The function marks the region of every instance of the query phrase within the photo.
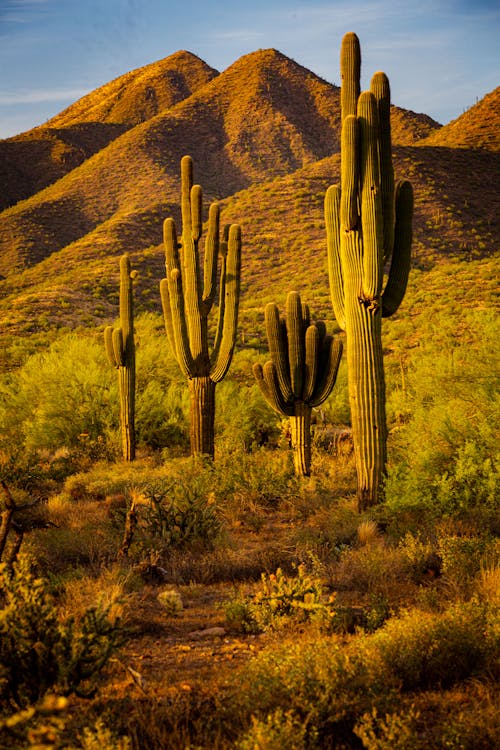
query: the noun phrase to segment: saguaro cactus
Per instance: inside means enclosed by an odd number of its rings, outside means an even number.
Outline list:
[[[135,352],[134,329],[133,296],[133,279],[137,276],[137,271],[132,271],[128,254],[124,254],[120,260],[120,296],[119,307],[120,325],[117,329],[107,325],[104,331],[105,348],[111,365],[117,368],[118,374],[120,401],[120,416],[123,458],[128,461],[135,459]]]
[[[199,243],[202,232],[202,191],[200,185],[193,185],[193,163],[190,156],[184,156],[181,161],[181,199],[182,233],[179,244],[174,220],[170,217],[164,221],[164,239],[166,262],[166,278],[161,281],[160,289],[166,329],[170,347],[184,375],[188,378],[191,401],[190,406],[191,422],[190,426],[191,454],[214,455],[215,385],[227,374],[235,346],[240,291],[241,231],[238,225],[227,226],[220,232],[220,210],[217,203],[212,203],[209,210],[208,227],[204,250],[204,267],[202,280]],[[218,320],[214,340],[210,346],[208,328],[208,317],[216,297],[219,255],[221,259],[219,294]]]
[[[347,33],[343,39],[340,59],[341,75],[341,186],[331,186],[326,193],[325,210],[331,295],[334,312],[339,326],[346,331],[349,396],[358,480],[358,503],[360,510],[377,502],[386,464],[385,389],[381,332],[382,317],[392,315],[400,305],[405,292],[409,273],[412,233],[413,193],[409,181],[399,182],[395,188],[391,150],[389,82],[385,74],[377,71],[372,78],[370,91],[360,93],[360,76],[361,58],[359,41],[355,33]],[[384,268],[388,264],[388,278],[384,289]]]
[[[271,359],[263,367],[259,364],[253,365],[253,371],[265,399],[275,411],[290,418],[296,475],[310,475],[311,457],[311,442],[310,425],[312,408],[320,405],[330,394],[335,383],[342,352],[342,343],[327,333],[325,325],[320,321],[311,324],[309,308],[302,303],[298,292],[289,292],[286,303],[286,318],[281,318],[277,306],[271,303],[266,306],[265,313],[266,330]]]

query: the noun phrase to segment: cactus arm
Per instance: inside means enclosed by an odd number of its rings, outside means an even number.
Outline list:
[[[210,206],[209,212],[208,229],[205,245],[204,264],[203,310],[205,315],[209,313],[214,301],[216,291],[217,279],[217,271],[219,251],[219,233],[220,213],[219,204],[215,203]]]
[[[327,241],[328,267],[331,299],[335,317],[340,328],[345,330],[345,308],[343,275],[340,254],[340,209],[341,195],[339,186],[333,185],[328,188],[325,198],[325,221]]]
[[[271,359],[275,366],[280,388],[284,401],[288,402],[293,396],[290,380],[288,357],[288,349],[285,325],[281,321],[278,308],[275,304],[269,303],[265,309],[265,319],[266,331]]]
[[[184,304],[190,348],[193,360],[199,365],[207,355],[206,344],[206,326],[202,317],[200,269],[198,247],[199,236],[198,232],[201,225],[201,208],[199,204],[201,200],[201,191],[199,186],[193,186],[193,163],[191,157],[185,155],[181,161],[181,202],[182,224],[182,286],[184,297]],[[193,227],[193,216],[199,224]]]
[[[113,349],[115,361],[117,362],[119,367],[123,367],[125,364],[125,356],[122,332],[121,328],[113,328],[112,341]]]
[[[412,234],[413,194],[411,183],[407,180],[398,182],[396,189],[396,217],[394,237],[394,246],[388,280],[382,296],[382,317],[388,317],[398,310],[405,293],[410,269]]]
[[[304,380],[302,398],[303,402],[309,402],[313,394],[318,374],[320,354],[320,344],[321,342],[319,328],[314,324],[307,327],[305,335],[305,355]]]
[[[193,377],[196,372],[194,359],[191,353],[185,312],[182,279],[177,238],[174,220],[169,218],[164,221],[164,238],[168,292],[168,300],[167,315],[170,310],[170,316],[165,319],[165,325],[172,328],[175,354],[182,371],[187,377]]]
[[[210,376],[214,382],[218,382],[224,377],[228,370],[232,359],[236,338],[240,290],[241,252],[241,230],[239,225],[231,225],[229,232],[224,291],[224,310],[222,330],[222,334],[215,362],[210,371]]]
[[[389,81],[385,73],[378,71],[373,75],[370,88],[375,97],[378,112],[380,176],[381,204],[383,219],[383,229],[384,263],[390,258],[393,250],[394,240],[394,188],[394,170],[392,160],[391,129],[390,118],[390,88]]]
[[[192,185],[190,193],[191,225],[191,236],[194,242],[198,242],[201,237],[202,231],[202,189],[200,185]]]
[[[336,337],[328,335],[323,339],[322,346],[323,351],[321,359],[322,363],[321,370],[321,376],[316,382],[314,391],[309,401],[310,406],[314,408],[322,404],[331,393],[335,384],[342,355],[343,349],[342,341]]]
[[[344,35],[341,46],[340,61],[341,85],[341,111],[342,123],[347,115],[356,115],[357,107],[357,103],[360,92],[361,53],[359,40],[355,33],[350,32]]]
[[[341,180],[342,188],[340,202],[340,225],[343,231],[351,231],[359,228],[358,189],[359,177],[359,121],[354,115],[349,115],[343,120],[341,135]]]
[[[290,381],[293,394],[296,399],[301,399],[304,381],[305,344],[304,337],[302,311],[302,306],[299,294],[296,292],[291,292],[287,295],[286,306],[286,323],[288,338],[288,350]]]
[[[168,281],[166,277],[160,281],[160,295],[165,326],[170,349],[174,357],[177,358],[174,330],[171,311],[168,287]]]
[[[114,367],[119,367],[120,363],[116,361],[113,344],[113,326],[106,326],[104,330],[104,338],[105,348],[109,363]]]
[[[281,390],[276,367],[272,361],[267,361],[263,367],[258,363],[253,366],[253,372],[260,389],[264,398],[273,410],[284,416],[292,416],[294,412],[293,402],[288,402],[284,400]]]
[[[358,105],[358,118],[360,130],[361,153],[360,170],[361,192],[361,220],[363,247],[363,267],[362,296],[365,301],[376,303],[381,291],[383,272],[383,230],[377,143],[378,129],[378,119],[375,98],[371,92],[362,92],[359,98]]]

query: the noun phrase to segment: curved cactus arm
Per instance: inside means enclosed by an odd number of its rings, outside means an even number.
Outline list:
[[[358,102],[358,118],[360,133],[361,154],[360,160],[361,202],[361,223],[363,243],[362,290],[362,299],[370,303],[377,303],[381,291],[383,275],[383,231],[377,137],[378,133],[378,119],[376,101],[374,96],[370,91],[361,92]]]
[[[293,394],[296,399],[301,399],[304,381],[304,371],[305,349],[302,310],[302,304],[300,299],[300,295],[296,292],[292,291],[287,295],[286,306],[286,324],[288,339],[288,352],[290,381]]]
[[[305,334],[305,352],[304,383],[303,387],[302,400],[307,403],[312,397],[316,383],[320,361],[320,348],[321,342],[320,331],[317,325],[313,324],[308,327]]]
[[[355,115],[360,91],[361,52],[359,40],[356,34],[352,32],[348,32],[343,38],[341,46],[340,59],[341,87],[341,111],[342,123],[347,115]]]
[[[217,282],[217,271],[219,251],[219,235],[220,213],[219,205],[216,202],[210,205],[209,214],[207,235],[205,243],[204,264],[203,314],[207,316],[212,307],[215,297]]]
[[[388,280],[382,295],[382,317],[388,317],[396,311],[401,303],[405,293],[409,276],[411,256],[413,204],[413,192],[411,182],[404,180],[397,183],[395,209],[396,217],[394,239],[394,246]]]
[[[286,333],[286,327],[284,323],[280,318],[278,307],[273,303],[269,303],[265,309],[265,319],[266,331],[270,356],[275,366],[281,392],[285,401],[291,400],[293,396],[290,379],[288,356],[288,345]]]
[[[343,350],[343,345],[341,339],[328,335],[323,339],[322,346],[322,352],[321,361],[325,363],[321,368],[321,375],[317,383],[309,403],[312,408],[316,407],[322,404],[331,393],[335,384]]]
[[[253,365],[253,372],[263,396],[266,401],[271,407],[275,411],[285,416],[291,417],[294,412],[294,401],[289,402],[285,401],[282,395],[276,365],[272,362],[268,360],[263,367],[258,363]]]
[[[229,229],[228,245],[225,274],[223,293],[224,297],[224,312],[220,342],[214,363],[210,372],[210,377],[214,382],[218,382],[225,376],[230,365],[234,349],[236,338],[240,292],[241,258],[241,229],[239,225],[231,225]]]
[[[184,299],[178,245],[174,220],[170,218],[164,221],[164,240],[166,260],[167,290],[163,282],[163,308],[166,313],[165,322],[166,330],[170,332],[174,344],[173,350],[183,373],[188,377],[193,377],[195,373],[195,363],[191,352],[184,308]],[[168,288],[168,302],[165,300]]]
[[[327,240],[328,266],[331,299],[335,317],[340,328],[345,330],[345,305],[343,275],[340,254],[340,211],[341,193],[338,185],[333,185],[328,188],[325,198],[325,220]]]
[[[381,201],[383,220],[384,263],[390,258],[393,250],[394,240],[394,170],[392,160],[390,109],[390,87],[388,78],[384,72],[378,71],[372,77],[370,89],[375,97],[378,111],[380,179]]]

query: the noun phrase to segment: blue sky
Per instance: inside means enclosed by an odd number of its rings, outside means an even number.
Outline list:
[[[244,54],[272,46],[332,83],[339,83],[339,52],[342,36],[348,31],[355,31],[361,40],[363,87],[368,85],[372,72],[383,69],[390,78],[393,104],[427,114],[445,125],[500,84],[500,3],[496,0],[289,0],[204,0],[14,0],[0,0],[0,138],[16,134],[41,124],[86,93],[128,71],[167,56],[180,49],[187,49],[221,72]]]

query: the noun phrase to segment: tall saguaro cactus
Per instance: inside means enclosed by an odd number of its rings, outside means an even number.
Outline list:
[[[312,408],[318,406],[326,400],[334,386],[342,353],[341,341],[327,334],[324,324],[320,321],[311,324],[309,308],[302,303],[298,292],[289,292],[286,303],[286,318],[281,318],[277,306],[271,302],[266,306],[265,313],[266,330],[271,359],[263,367],[259,364],[254,364],[253,371],[265,399],[275,411],[290,418],[296,475],[310,475],[311,457],[311,444],[310,425]]]
[[[135,352],[134,329],[133,294],[133,279],[137,276],[137,271],[131,271],[131,266],[128,254],[124,254],[120,260],[120,294],[119,309],[120,325],[116,329],[108,325],[104,331],[105,346],[108,358],[112,366],[117,368],[118,374],[120,401],[120,416],[123,459],[129,461],[134,460],[135,456]]]
[[[370,91],[360,92],[361,58],[359,40],[353,32],[343,38],[340,58],[341,76],[341,186],[331,186],[326,193],[325,208],[330,286],[333,308],[339,326],[346,331],[349,396],[358,480],[358,503],[360,510],[377,502],[386,464],[386,447],[385,388],[381,331],[382,317],[394,314],[403,299],[409,274],[412,233],[413,194],[411,184],[405,180],[395,186],[391,149],[389,82],[385,74],[377,71],[372,78]],[[388,277],[384,288],[384,268],[388,265]]]
[[[212,203],[209,210],[208,227],[204,248],[203,273],[202,277],[199,245],[202,233],[202,191],[200,185],[193,185],[193,163],[190,156],[184,156],[181,161],[181,200],[182,234],[179,243],[174,220],[170,217],[164,221],[164,239],[166,262],[166,277],[161,282],[160,289],[166,330],[171,350],[189,383],[191,422],[190,426],[191,454],[214,455],[215,386],[227,374],[232,358],[236,337],[240,290],[241,234],[239,225],[229,225],[220,232],[220,211],[218,203]],[[216,331],[212,346],[209,341],[208,318],[216,297],[219,256],[221,259],[218,316]]]

